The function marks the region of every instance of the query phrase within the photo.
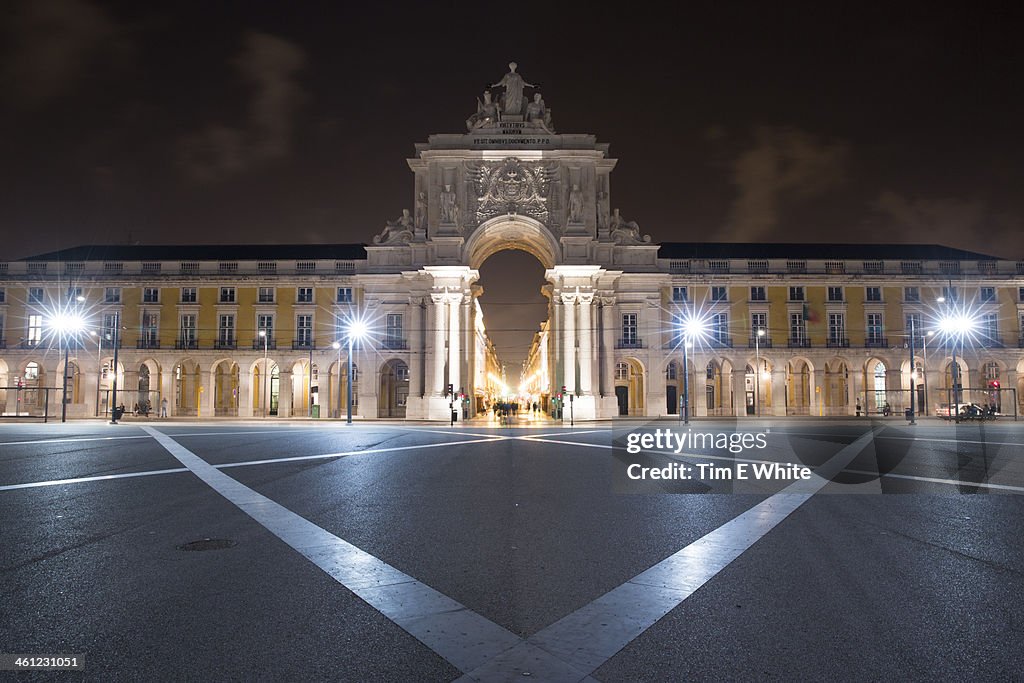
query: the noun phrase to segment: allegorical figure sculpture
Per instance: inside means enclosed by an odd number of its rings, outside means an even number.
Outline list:
[[[452,189],[451,185],[446,184],[440,195],[440,205],[441,213],[440,217],[441,223],[452,224],[457,224],[458,213],[455,193]]]
[[[483,92],[483,101],[477,98],[477,111],[466,120],[467,130],[472,131],[478,128],[489,125],[496,124],[499,119],[499,111],[497,103],[493,102],[490,91]]]
[[[540,93],[535,93],[533,101],[528,104],[526,110],[526,120],[539,126],[549,133],[554,133],[551,123],[551,114],[546,105]]]
[[[524,87],[536,88],[537,86],[525,82],[521,75],[516,72],[517,64],[510,61],[509,66],[510,71],[497,83],[490,87],[504,86],[504,93],[500,101],[501,111],[507,115],[523,115],[523,93]]]
[[[374,244],[383,245],[391,244],[408,243],[413,237],[413,219],[408,209],[402,209],[402,216],[394,221],[388,221],[383,231],[372,239]]]
[[[649,243],[651,239],[650,235],[641,235],[638,224],[634,221],[627,222],[620,216],[619,209],[615,208],[610,223],[610,237],[618,244],[640,244]]]
[[[569,194],[569,223],[583,223],[583,204],[584,206],[583,194],[578,184],[573,184],[572,188]]]
[[[609,194],[603,190],[598,193],[597,210],[597,224],[599,228],[604,229],[608,227],[609,221],[608,204],[607,199]]]
[[[415,205],[414,224],[416,229],[422,231],[426,229],[427,217],[427,200],[425,192],[420,191],[418,194]]]

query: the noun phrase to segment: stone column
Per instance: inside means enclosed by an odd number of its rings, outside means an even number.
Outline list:
[[[820,372],[816,370],[809,370],[808,382],[809,408],[809,414],[817,417],[819,409],[819,405],[823,398],[820,385],[818,384]]]
[[[742,366],[734,366],[732,373],[733,410],[736,417],[746,417],[746,381],[745,363]],[[741,369],[736,369],[737,367],[741,367]]]
[[[593,301],[593,293],[579,294],[580,310],[580,391],[584,396],[593,394],[592,387],[593,343],[595,337],[592,333],[592,326],[591,305]]]
[[[253,412],[252,375],[251,371],[243,372],[240,367],[239,377],[238,396],[238,413],[239,417],[253,417]],[[157,404],[156,409],[157,415],[159,415],[159,407]]]
[[[460,388],[461,377],[460,373],[461,365],[461,349],[460,340],[461,328],[460,324],[461,310],[461,301],[462,297],[460,293],[454,293],[448,296],[449,314],[449,353],[448,357],[449,369],[449,382],[452,386],[454,392],[458,392]]]
[[[605,397],[614,397],[614,371],[615,367],[614,356],[614,338],[615,332],[614,309],[614,301],[610,299],[604,299],[601,306],[601,315],[603,342],[603,370],[601,380],[601,394]]]
[[[200,404],[197,411],[198,416],[203,417],[215,417],[216,404],[216,372],[212,372],[208,370],[201,370],[201,379]],[[119,397],[119,403],[122,402]]]
[[[445,343],[445,294],[436,293],[431,295],[434,306],[434,320],[433,355],[434,361],[431,394],[435,396],[442,396],[444,391]]]
[[[779,365],[774,365],[772,371],[771,380],[771,414],[775,416],[786,416],[786,371],[784,366],[780,368]]]
[[[286,370],[279,364],[278,401],[278,417],[282,418],[291,416],[293,385],[292,378],[292,374],[290,370]],[[267,403],[268,409],[270,404],[268,399]]]
[[[566,387],[567,393],[575,393],[576,388],[575,383],[575,335],[575,304],[578,296],[574,294],[562,294],[562,300],[564,305],[563,356],[563,383]]]
[[[422,353],[423,349],[423,339],[424,327],[423,312],[420,300],[416,299],[410,299],[408,309],[409,313],[408,344],[410,352],[409,364],[410,378],[410,397],[423,396],[425,390],[424,373],[424,365]]]

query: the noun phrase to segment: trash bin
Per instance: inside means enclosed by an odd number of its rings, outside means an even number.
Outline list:
[[[913,418],[913,411],[911,408],[907,408],[906,410],[905,408],[905,419],[910,420]]]
[[[456,410],[452,410],[451,413],[451,420],[453,423],[457,421],[458,421],[458,411]]]
[[[316,404],[312,406],[311,415],[312,418],[319,418],[320,416],[320,405]]]
[[[112,418],[114,421],[119,420],[122,418],[125,411],[124,408],[118,407],[114,407],[112,410]]]

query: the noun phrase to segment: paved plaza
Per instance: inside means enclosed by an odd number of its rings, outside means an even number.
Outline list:
[[[1024,502],[1024,423],[951,424],[942,422],[790,420],[694,421],[689,429],[764,434],[765,449],[663,452],[649,448],[634,456],[646,467],[793,463],[815,472],[809,480],[659,482],[624,491],[622,473],[633,456],[621,447],[630,431],[687,430],[679,421],[567,423],[521,417],[511,426],[488,420],[455,425],[389,423],[134,422],[0,425],[0,569],[4,590],[0,653],[83,655],[87,677],[94,680],[641,681],[713,679],[1012,680],[1024,669],[1020,615],[1024,613],[1024,547],[1020,533]],[[30,674],[60,680],[75,673]]]

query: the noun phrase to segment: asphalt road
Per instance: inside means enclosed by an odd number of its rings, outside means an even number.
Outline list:
[[[761,420],[693,422],[691,430],[764,434],[766,448],[626,452],[629,433],[687,429],[675,422],[503,427],[490,423],[461,425],[196,423],[0,425],[0,654],[84,654],[86,678],[98,680],[324,680],[359,681],[586,680],[1018,680],[1024,668],[1024,423],[983,424]],[[635,482],[624,475],[630,463],[657,469],[705,463],[716,471],[776,462],[811,468],[814,481],[767,478]],[[179,547],[204,539],[227,540],[230,547],[189,552]],[[63,680],[80,672],[17,673],[18,679]]]

